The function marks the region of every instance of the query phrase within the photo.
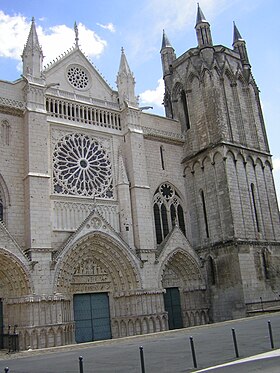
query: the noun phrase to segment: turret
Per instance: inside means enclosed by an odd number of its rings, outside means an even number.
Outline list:
[[[124,108],[126,106],[138,107],[138,104],[137,99],[135,96],[135,80],[133,74],[130,69],[124,52],[124,49],[122,48],[120,64],[118,73],[117,78],[117,84],[119,96],[119,99],[121,108]]]
[[[198,3],[197,16],[195,29],[196,29],[198,43],[198,47],[202,48],[205,47],[213,46],[211,32],[210,28],[210,24],[207,21]]]
[[[249,59],[247,53],[246,44],[245,40],[241,37],[240,33],[234,22],[233,23],[233,27],[234,25],[233,32],[233,47],[236,52],[240,55],[241,62],[244,68],[246,69],[250,69],[251,65],[250,67]]]
[[[163,29],[162,45],[160,53],[161,53],[162,68],[163,72],[163,77],[165,85],[165,89],[164,102],[166,116],[172,118],[173,114],[171,102],[171,93],[172,75],[173,69],[172,65],[175,59],[176,59],[176,55],[174,49],[171,44],[164,30]]]
[[[172,64],[176,57],[174,50],[164,30],[163,29],[163,34],[161,52],[160,50],[161,55],[163,74],[163,78],[164,78],[172,73]]]
[[[41,78],[43,55],[42,49],[39,42],[35,25],[35,21],[33,16],[29,34],[26,45],[25,45],[22,56],[23,66],[23,75],[26,77]]]

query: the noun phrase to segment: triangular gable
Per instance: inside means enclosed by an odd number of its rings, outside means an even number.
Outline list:
[[[54,259],[58,259],[61,254],[65,252],[76,243],[83,238],[92,234],[96,233],[106,235],[109,239],[109,237],[118,243],[123,247],[126,247],[128,251],[131,251],[127,244],[122,239],[120,236],[114,229],[98,212],[95,208],[83,222],[75,232],[71,235],[67,241],[59,251],[54,255]]]
[[[15,255],[19,260],[26,265],[29,264],[30,260],[29,259],[25,254],[20,246],[10,233],[6,227],[1,221],[0,223],[0,250],[3,249]]]
[[[173,251],[178,248],[184,249],[187,253],[191,255],[195,261],[199,264],[199,258],[197,254],[193,248],[191,247],[190,243],[181,230],[176,224],[170,233],[169,233],[164,241],[160,246],[157,253],[157,258],[161,257],[160,261],[161,261],[165,260],[163,258],[167,257]]]
[[[101,100],[105,100],[110,102],[115,101],[117,104],[117,92],[112,89],[79,48],[75,47],[49,64],[43,72],[45,74],[47,86],[56,87],[59,95],[59,90],[69,92],[88,97],[96,98]],[[54,85],[58,83],[57,87]]]

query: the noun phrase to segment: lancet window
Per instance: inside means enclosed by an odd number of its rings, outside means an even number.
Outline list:
[[[181,198],[178,193],[172,185],[168,183],[162,183],[156,191],[154,195],[153,205],[155,228],[156,234],[157,244],[161,243],[177,223],[184,235],[186,234],[184,215]]]

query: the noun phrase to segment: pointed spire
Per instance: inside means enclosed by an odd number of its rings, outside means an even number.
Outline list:
[[[128,64],[124,50],[123,46],[121,49],[121,57],[119,69],[119,74],[122,73],[133,76],[133,75]]]
[[[35,20],[33,16],[32,18],[31,25],[29,33],[27,40],[27,42],[25,45],[23,53],[27,52],[25,51],[30,51],[35,52],[33,51],[38,51],[42,53],[42,51],[41,47],[39,43],[38,37],[35,24]]]
[[[244,39],[242,37],[236,25],[235,26],[235,22],[233,22],[233,46],[235,51],[240,55],[241,62],[244,68],[245,66],[247,70],[250,69],[250,65],[248,56],[247,52],[246,43]]]
[[[162,44],[161,51],[165,48],[170,48],[174,49],[173,48],[165,32],[165,30],[163,30]]]
[[[41,77],[43,54],[42,49],[40,45],[36,29],[34,16],[32,20],[29,34],[27,39],[27,43],[25,44],[22,56],[23,64],[23,75],[26,76]]]
[[[121,50],[121,56],[118,74],[117,77],[117,84],[119,95],[120,106],[123,108],[127,105],[134,107],[138,107],[138,104],[137,99],[135,96],[135,80],[132,72],[131,71],[127,61],[125,53],[123,47]]]
[[[233,28],[234,26],[233,33],[233,46],[235,42],[240,41],[244,41],[244,40],[241,35],[234,21],[233,22]]]
[[[206,19],[206,18],[203,13],[199,5],[199,3],[196,4],[198,5],[197,12],[196,25],[202,22],[207,22]]]
[[[196,25],[195,27],[197,35],[198,45],[201,48],[206,47],[213,46],[211,32],[210,28],[210,24],[207,21],[198,3]]]
[[[163,76],[163,78],[171,74],[172,69],[172,65],[175,59],[176,59],[176,55],[174,49],[171,44],[165,32],[165,30],[163,30],[162,43],[161,52],[160,50],[162,62]]]
[[[79,48],[79,34],[78,27],[76,21],[74,23],[75,41],[75,44],[76,48]]]

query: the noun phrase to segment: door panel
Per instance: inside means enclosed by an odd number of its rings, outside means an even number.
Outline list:
[[[82,294],[74,295],[74,317],[76,325],[76,342],[78,343],[112,338],[111,337],[110,314],[109,309],[109,301],[107,293],[95,293],[91,294]]]
[[[166,289],[166,293],[164,295],[164,301],[165,309],[168,313],[168,317],[169,329],[173,329],[182,328],[183,326],[181,310],[180,295],[179,289],[177,287],[175,288],[168,288]]]

